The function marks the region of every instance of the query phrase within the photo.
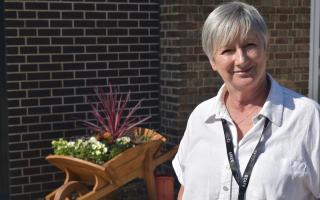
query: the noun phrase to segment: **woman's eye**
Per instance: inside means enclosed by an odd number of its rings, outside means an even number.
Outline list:
[[[222,51],[221,53],[222,55],[225,54],[230,53],[234,50],[230,49],[226,49]]]
[[[251,48],[256,47],[256,44],[252,43],[249,43],[244,46],[247,48]]]

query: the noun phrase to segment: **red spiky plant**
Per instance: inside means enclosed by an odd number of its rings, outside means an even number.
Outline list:
[[[150,118],[151,116],[146,117],[139,119],[132,115],[141,107],[141,103],[144,99],[139,100],[137,104],[130,109],[128,111],[126,115],[124,115],[130,96],[130,90],[127,94],[124,99],[120,94],[109,85],[109,92],[107,93],[101,88],[96,88],[95,92],[97,96],[97,107],[95,104],[91,104],[92,112],[93,115],[97,121],[97,125],[88,121],[83,121],[85,126],[96,133],[97,139],[100,140],[102,139],[108,141],[106,142],[111,143],[118,138],[125,136],[132,133],[133,129]]]

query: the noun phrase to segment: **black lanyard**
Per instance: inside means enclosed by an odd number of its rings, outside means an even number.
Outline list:
[[[264,134],[265,130],[269,123],[269,119],[267,118],[266,118],[263,130],[258,143],[255,148],[249,160],[242,177],[240,171],[236,162],[236,158],[235,156],[234,149],[231,132],[226,120],[221,118],[225,137],[227,152],[227,154],[231,170],[233,175],[239,186],[239,189],[238,200],[243,200],[244,198],[245,193],[247,189],[250,178],[253,168],[260,153],[260,147],[262,143],[261,140],[263,134]]]

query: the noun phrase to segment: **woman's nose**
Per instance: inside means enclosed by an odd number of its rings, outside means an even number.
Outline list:
[[[241,65],[246,62],[247,58],[245,51],[241,48],[239,48],[236,50],[235,59],[235,65]]]

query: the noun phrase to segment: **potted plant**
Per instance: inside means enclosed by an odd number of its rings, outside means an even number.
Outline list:
[[[130,109],[126,110],[127,103],[130,97],[130,92],[123,98],[116,90],[115,92],[110,84],[108,93],[100,88],[95,90],[98,102],[91,104],[92,109],[92,113],[96,120],[97,124],[87,121],[82,121],[84,125],[94,132],[93,136],[89,137],[85,137],[69,141],[62,139],[52,141],[54,154],[46,157],[47,160],[65,172],[66,177],[63,185],[46,196],[47,200],[55,200],[68,198],[76,193],[79,199],[99,199],[106,196],[116,189],[136,178],[143,178],[146,182],[149,199],[157,199],[155,181],[153,173],[155,167],[169,159],[177,152],[177,146],[164,154],[159,150],[166,140],[163,136],[153,130],[137,127],[150,118],[149,116],[139,120],[132,115],[141,107],[142,99]]]

